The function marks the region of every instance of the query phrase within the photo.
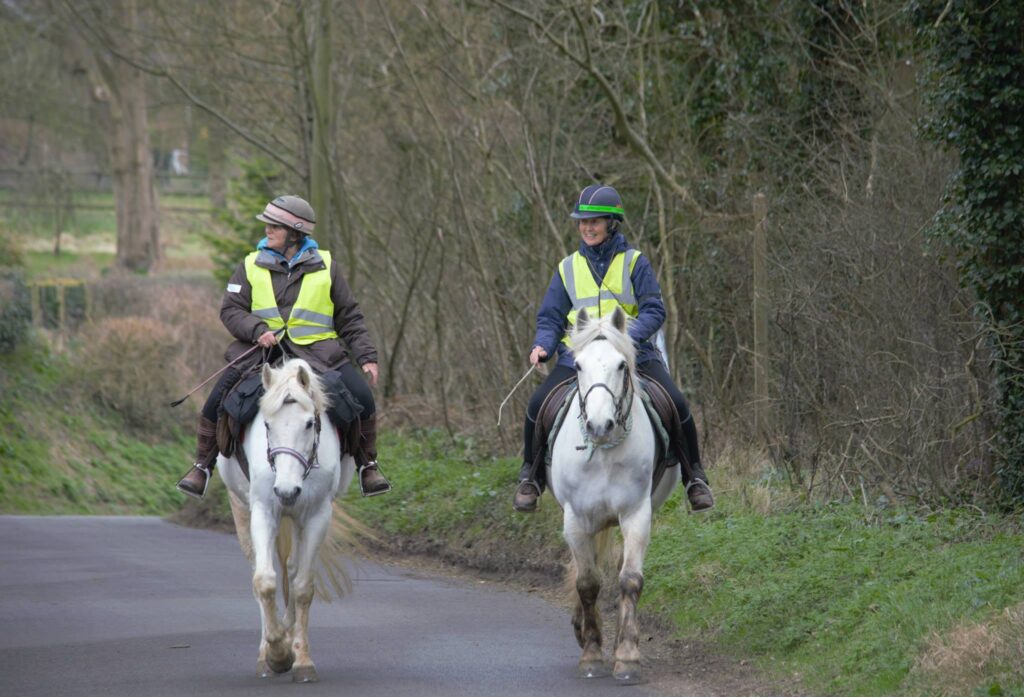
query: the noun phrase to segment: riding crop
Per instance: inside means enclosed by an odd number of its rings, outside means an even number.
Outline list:
[[[536,369],[537,365],[532,365],[530,368],[515,385],[503,401],[499,407],[497,424],[500,428],[501,422],[501,417],[502,409],[514,393],[532,372]]]
[[[201,388],[228,368],[247,356],[257,349],[261,347],[258,343],[228,363],[193,388],[181,398],[170,403],[170,407],[175,407],[186,401],[188,397]],[[276,337],[285,329],[283,328],[274,333]]]

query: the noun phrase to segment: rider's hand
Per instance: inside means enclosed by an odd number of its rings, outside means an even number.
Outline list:
[[[366,373],[369,382],[371,386],[376,386],[378,381],[379,371],[378,364],[374,362],[368,362],[361,366],[362,370]]]
[[[543,348],[539,346],[534,346],[530,354],[529,359],[532,365],[536,366],[545,359],[548,355],[547,351]]]
[[[260,336],[257,341],[257,344],[264,348],[269,348],[278,343],[278,337],[273,331],[267,331]]]

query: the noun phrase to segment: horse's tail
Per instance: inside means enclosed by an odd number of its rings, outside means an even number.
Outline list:
[[[594,538],[597,568],[602,577],[613,575],[617,567],[616,561],[617,549],[613,527],[608,527],[596,534]],[[563,591],[569,597],[575,599],[577,595],[576,584],[579,570],[574,557],[571,557],[567,567]]]
[[[281,585],[284,606],[288,605],[290,593],[290,583],[287,562],[291,552],[293,536],[293,523],[291,519],[287,517],[281,517],[276,543],[276,548],[279,564],[281,571],[280,577],[282,580]]]

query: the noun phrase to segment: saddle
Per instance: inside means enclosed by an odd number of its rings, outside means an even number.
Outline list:
[[[235,456],[245,476],[249,480],[249,464],[243,448],[238,445],[244,441],[246,430],[259,412],[259,402],[264,393],[261,374],[261,366],[257,366],[241,376],[222,399],[218,411],[217,430],[217,442],[219,451],[226,457]],[[330,400],[327,413],[336,429],[343,453],[358,454],[361,450],[361,434],[359,416],[362,406],[343,382],[338,371],[328,371],[320,376]]]
[[[654,430],[656,443],[655,464],[652,480],[652,491],[657,487],[665,472],[671,467],[681,463],[685,482],[690,478],[690,464],[686,453],[685,440],[677,411],[670,395],[659,383],[640,374],[638,391]],[[577,382],[574,376],[556,385],[542,403],[535,426],[531,462],[532,479],[543,489],[545,469],[550,462],[551,448],[564,422],[565,415],[577,392]]]

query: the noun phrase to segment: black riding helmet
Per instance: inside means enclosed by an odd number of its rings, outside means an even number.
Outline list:
[[[624,211],[621,198],[617,191],[613,187],[599,184],[593,184],[583,189],[579,196],[573,211],[570,217],[576,220],[603,217],[608,217],[617,221],[624,221]]]

